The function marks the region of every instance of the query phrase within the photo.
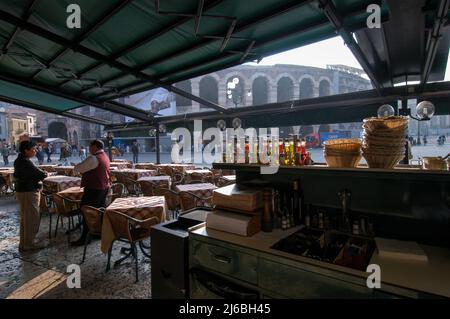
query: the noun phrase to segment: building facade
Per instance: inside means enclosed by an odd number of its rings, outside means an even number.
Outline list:
[[[9,136],[8,123],[6,110],[5,108],[0,106],[0,141],[9,141]]]

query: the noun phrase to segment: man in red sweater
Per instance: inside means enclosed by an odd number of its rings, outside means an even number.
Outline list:
[[[82,174],[81,186],[84,187],[84,193],[81,202],[81,206],[86,205],[92,206],[98,208],[105,207],[106,198],[110,187],[110,162],[108,156],[103,150],[104,146],[103,142],[99,140],[95,140],[90,143],[89,148],[90,155],[85,160],[74,167],[74,172]],[[88,231],[87,225],[85,221],[83,221],[83,231],[80,239],[71,244],[74,246],[84,245]]]

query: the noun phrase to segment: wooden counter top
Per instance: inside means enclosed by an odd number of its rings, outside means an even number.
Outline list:
[[[450,249],[421,245],[428,257],[428,262],[407,261],[383,257],[382,259],[375,251],[369,264],[376,264],[380,265],[381,271],[381,286],[383,289],[383,283],[391,285],[446,297],[450,298]],[[211,229],[207,229],[204,225],[191,230],[192,234],[211,238],[266,253],[286,258],[309,265],[320,267],[326,270],[336,271],[366,279],[369,273],[360,271],[350,268],[324,262],[309,258],[288,253],[269,248],[278,241],[289,236],[302,227],[295,227],[285,231],[277,229],[269,233],[260,232],[251,237],[245,237]]]

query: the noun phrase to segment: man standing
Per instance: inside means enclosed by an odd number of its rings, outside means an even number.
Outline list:
[[[131,149],[131,150],[133,154],[133,163],[138,163],[139,147],[137,143],[137,141],[134,141],[132,146]]]
[[[34,143],[30,141],[21,141],[19,148],[20,153],[14,163],[14,176],[16,180],[15,191],[16,189],[16,197],[20,206],[20,236],[19,251],[24,251],[42,248],[34,243],[34,239],[39,230],[40,218],[39,203],[40,205],[40,192],[42,188],[42,180],[47,177],[47,173],[39,169],[31,160],[36,154],[36,147]]]
[[[9,165],[9,159],[10,152],[7,144],[5,143],[4,143],[1,148],[1,153],[3,158],[4,164],[5,166]]]
[[[102,141],[98,140],[95,140],[90,143],[89,148],[90,155],[85,160],[74,167],[74,172],[82,174],[81,186],[84,187],[84,193],[81,202],[81,206],[86,205],[92,206],[98,208],[105,207],[106,198],[109,190],[110,184],[109,171],[110,173],[110,162],[108,156],[104,151],[104,145]],[[88,231],[86,222],[83,220],[83,231],[80,239],[71,244],[74,246],[84,245]]]

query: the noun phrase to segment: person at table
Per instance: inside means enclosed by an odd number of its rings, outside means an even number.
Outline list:
[[[81,187],[84,187],[84,191],[80,206],[87,205],[92,206],[96,208],[105,207],[106,198],[110,187],[110,163],[108,155],[104,152],[104,145],[102,141],[98,140],[95,140],[90,143],[89,148],[90,155],[83,161],[74,167],[74,174],[78,173],[82,175],[81,183]],[[83,231],[80,239],[72,243],[73,246],[84,245],[88,230],[85,221],[83,221]]]
[[[21,141],[19,148],[19,153],[17,158],[14,162],[14,177],[16,181],[15,185],[16,195],[20,208],[20,234],[19,251],[25,251],[43,248],[43,245],[35,242],[35,238],[39,230],[40,220],[40,213],[39,209],[40,199],[40,193],[42,189],[42,181],[47,177],[47,173],[35,166],[31,159],[35,156],[37,151],[35,143],[28,141]]]

